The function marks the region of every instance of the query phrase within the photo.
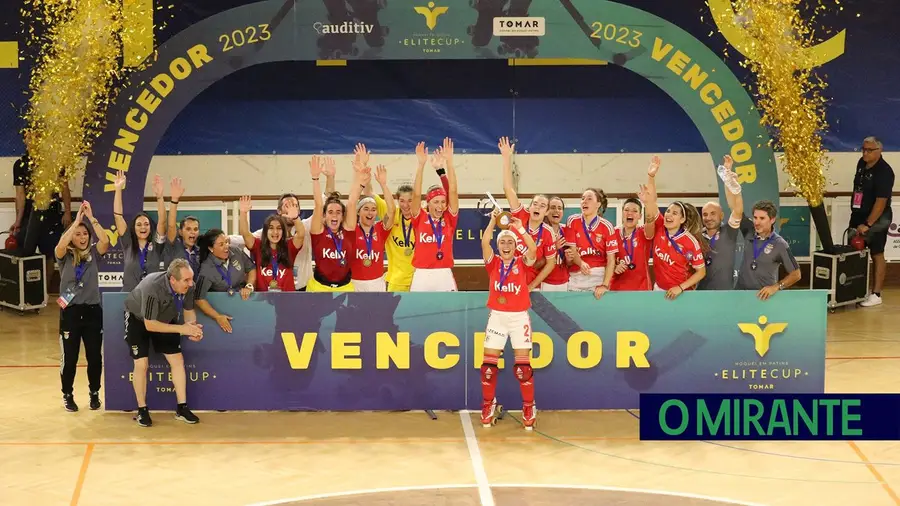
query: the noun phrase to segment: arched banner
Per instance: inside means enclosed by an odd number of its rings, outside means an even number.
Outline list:
[[[319,0],[268,0],[224,11],[184,30],[162,44],[147,67],[134,74],[109,109],[107,127],[96,142],[86,170],[84,193],[102,224],[112,223],[113,180],[117,170],[127,170],[130,182],[123,193],[124,211],[129,215],[142,209],[148,167],[162,135],[179,112],[207,87],[231,73],[260,63],[330,59],[395,59],[566,58],[605,60],[643,75],[674,99],[692,119],[716,161],[728,152],[733,157],[747,208],[760,198],[779,203],[778,174],[768,135],[760,123],[760,115],[744,88],[722,60],[702,42],[675,25],[639,9],[604,0],[566,0],[532,3],[528,0],[514,0],[505,13],[490,1],[470,2],[460,0],[366,3],[356,12],[347,11],[346,2],[323,2]],[[109,275],[122,269],[113,260],[101,269]],[[715,164],[710,164],[709,177],[715,177]],[[725,189],[719,180],[720,196]]]

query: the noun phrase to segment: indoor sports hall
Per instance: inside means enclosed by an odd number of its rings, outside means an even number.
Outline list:
[[[897,1],[695,0],[186,0],[0,0],[0,338],[0,506],[172,504],[223,506],[304,505],[738,505],[900,505],[900,396],[894,372],[900,358],[900,220],[893,216],[899,144]]]

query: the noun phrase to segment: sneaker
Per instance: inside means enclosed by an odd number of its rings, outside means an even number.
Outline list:
[[[532,403],[533,404],[523,404],[522,419],[525,430],[532,431],[536,420],[537,410],[536,406]]]
[[[870,293],[864,301],[860,303],[860,307],[872,307],[877,306],[882,304],[882,299],[880,296],[873,293]]]
[[[99,394],[99,392],[90,392],[90,410],[96,410],[100,409],[101,405]]]
[[[143,407],[138,409],[137,415],[134,418],[141,427],[152,427],[152,421],[147,407]]]
[[[496,398],[491,401],[483,403],[481,419],[483,427],[488,428],[497,423],[499,413],[502,408],[497,403]]]
[[[76,403],[75,403],[73,394],[63,394],[63,401],[65,409],[69,412],[77,412],[79,409]]]
[[[180,405],[176,410],[175,418],[186,423],[193,424],[199,423],[200,419],[190,411],[186,405]]]

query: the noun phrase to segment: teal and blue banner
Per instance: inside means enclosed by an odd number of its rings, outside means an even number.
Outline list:
[[[219,312],[232,316],[233,332],[229,334],[198,312],[205,333],[202,342],[183,341],[190,405],[201,410],[480,410],[481,398],[480,368],[488,312],[485,292],[452,293],[256,293],[247,301],[221,293],[210,294],[209,301]],[[826,318],[826,292],[805,290],[783,292],[763,303],[751,292],[692,292],[668,302],[661,292],[609,293],[599,301],[586,293],[532,293],[531,316],[536,403],[543,410],[638,409],[640,394],[749,393],[824,393]],[[105,293],[104,298],[104,360],[107,410],[128,410],[136,407],[131,383],[132,361],[124,339],[123,293]],[[148,406],[152,409],[172,409],[175,399],[167,364],[161,356],[152,356],[149,375]],[[522,399],[509,362],[502,365],[497,394],[500,403],[517,410]],[[507,347],[505,357],[512,358],[512,350]]]
[[[780,394],[765,393],[732,395],[714,394],[642,394],[640,400],[640,440],[900,440],[900,394]]]

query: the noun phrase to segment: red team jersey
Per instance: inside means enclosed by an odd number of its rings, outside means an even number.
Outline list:
[[[555,267],[545,279],[544,283],[551,285],[561,285],[567,283],[569,280],[569,266],[566,265],[564,250],[557,249],[557,263]],[[565,226],[561,225],[560,226],[559,234],[565,238]],[[551,227],[547,226],[551,231],[551,236],[554,235]],[[554,248],[556,243],[555,236],[554,238]]]
[[[687,280],[691,274],[689,267],[696,269],[706,266],[699,242],[689,233],[682,230],[669,239],[665,227],[663,214],[661,212],[654,221],[655,231],[653,242],[653,250],[654,272],[657,285],[664,290],[677,286]]]
[[[643,226],[634,229],[633,233],[626,237],[622,236],[623,232],[620,228],[616,228],[616,233],[619,238],[621,245],[617,254],[617,259],[626,262],[626,272],[614,276],[611,289],[615,291],[643,291],[651,289],[649,270],[649,260],[652,248],[652,241],[646,238]],[[635,269],[627,269],[627,264],[633,264]]]
[[[267,264],[263,264],[261,252],[262,240],[256,238],[251,253],[257,265],[257,274],[255,286],[255,290],[259,292],[265,292],[269,291],[269,285],[273,278],[273,267],[271,261]],[[279,264],[277,266],[277,279],[278,289],[282,291],[295,291],[293,271],[293,262],[299,250],[295,246],[292,240],[288,238],[287,242],[290,265],[287,266]],[[274,249],[270,258],[276,258]]]
[[[490,309],[503,312],[524,312],[530,310],[531,304],[526,277],[526,271],[523,257],[518,255],[514,256],[512,267],[501,286],[501,266],[505,273],[509,266],[504,264],[500,256],[492,254],[486,265],[489,276],[489,295],[487,306]],[[501,297],[505,298],[504,303],[499,302]]]
[[[613,226],[610,222],[599,216],[595,217],[592,223],[584,224],[581,214],[568,217],[566,228],[566,239],[567,245],[576,247],[583,261],[593,268],[607,266],[607,253],[618,253],[619,249],[617,235]],[[569,268],[570,272],[579,272],[580,268],[573,263]]]
[[[348,260],[352,257],[355,246],[355,231],[348,231],[341,227],[336,235],[337,239],[340,243],[340,251],[338,251],[337,245],[326,227],[321,234],[311,234],[313,260],[315,261],[315,270],[332,283],[343,281],[348,275],[350,271],[350,264]],[[345,260],[344,266],[340,266],[340,258]]]
[[[354,252],[350,262],[350,266],[353,279],[362,281],[380,279],[384,273],[384,263],[385,242],[390,234],[390,230],[384,230],[383,220],[373,224],[369,239],[371,243],[371,254],[368,253],[368,247],[364,230],[361,224],[357,226]],[[367,267],[364,262],[368,258],[372,263]]]
[[[529,225],[530,213],[523,207],[519,205],[519,208],[511,213],[516,218],[520,219],[528,232],[530,233],[537,247],[536,250],[535,261],[544,258],[551,258],[556,255],[557,250],[552,231],[549,225],[544,224],[533,230],[529,230]],[[517,238],[516,251],[519,256],[524,256],[527,251],[527,247],[518,232],[513,231]],[[525,266],[527,283],[530,284],[537,276],[540,271],[533,266]]]
[[[431,269],[450,268],[454,267],[453,242],[458,221],[458,214],[453,214],[449,210],[445,211],[441,220],[434,220],[435,229],[441,227],[442,242],[440,251],[444,254],[440,261],[437,257],[438,250],[437,238],[431,225],[428,212],[422,208],[411,222],[416,234],[415,247],[411,265],[417,269]]]

